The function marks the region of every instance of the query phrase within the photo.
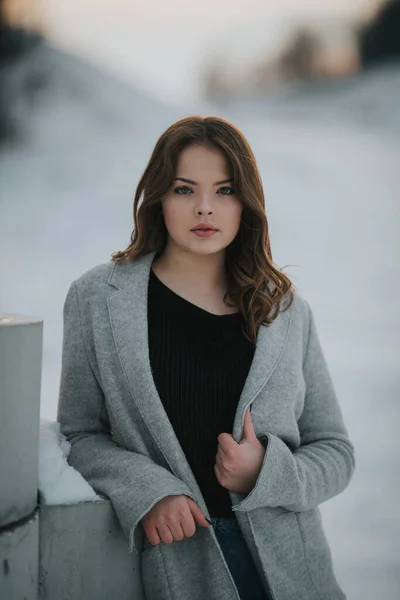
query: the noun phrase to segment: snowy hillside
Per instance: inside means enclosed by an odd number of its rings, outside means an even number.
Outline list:
[[[377,134],[385,132],[400,141],[400,62],[378,66],[340,80],[315,83],[312,87],[305,84],[293,84],[270,90],[266,93],[261,92],[251,98],[251,92],[246,91],[246,98],[237,97],[229,101],[229,109],[236,114],[251,112],[255,116],[269,119],[282,118],[293,120],[319,121],[344,127],[348,125],[377,130]]]

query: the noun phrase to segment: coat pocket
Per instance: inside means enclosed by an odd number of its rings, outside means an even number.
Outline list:
[[[141,576],[144,593],[146,600],[171,600],[171,594],[168,587],[168,579],[165,572],[163,561],[159,545],[152,545],[145,535],[143,549],[141,553]]]
[[[161,543],[154,546],[147,541],[141,555],[141,574],[145,600],[239,600],[239,596],[227,565],[224,565],[224,560],[217,541],[213,539],[209,530],[205,528],[198,527],[194,535],[168,544]]]
[[[268,519],[265,509],[261,508],[253,510],[248,513],[255,543],[258,551],[259,557],[268,585],[273,600],[323,600],[327,600],[327,597],[320,597],[310,577],[304,551],[304,546],[297,520],[296,513],[282,509],[277,509],[277,516]]]
[[[320,511],[317,507],[316,509],[296,513],[299,529],[303,542],[305,556],[307,563],[310,576],[321,597],[336,600],[345,600],[345,595],[340,588],[335,576],[333,568],[331,552],[323,527]]]

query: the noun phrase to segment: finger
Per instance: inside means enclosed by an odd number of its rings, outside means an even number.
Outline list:
[[[217,464],[214,465],[214,470],[216,475],[219,482],[220,483],[222,479],[222,474],[221,470]]]
[[[225,452],[231,450],[237,446],[236,442],[231,434],[226,434],[221,437],[219,436],[217,440],[218,442],[218,446],[222,448]]]
[[[181,523],[177,523],[169,526],[169,528],[171,532],[173,537],[173,541],[180,541],[185,538],[185,534],[182,528]]]
[[[223,463],[219,455],[217,453],[216,458],[216,464],[218,468],[219,472],[223,472],[224,467],[223,464]]]
[[[223,441],[224,447],[220,442],[218,445],[217,452],[221,455],[226,459],[228,459],[229,458],[227,445],[226,447]]]
[[[159,535],[159,533],[155,526],[148,526],[145,530],[145,531],[147,538],[152,545],[156,545],[160,543],[161,539]]]
[[[219,469],[217,465],[215,465],[214,469],[218,483],[223,487],[227,489],[225,484],[224,482],[224,478]]]
[[[169,526],[165,525],[164,526],[160,526],[159,531],[160,536],[163,543],[168,544],[174,541],[174,536]]]
[[[195,534],[196,530],[196,524],[194,519],[192,513],[188,512],[190,513],[184,517],[181,521],[181,528],[184,536],[188,537],[192,537]],[[199,509],[203,518],[204,520],[204,516],[201,510],[202,509]]]
[[[243,427],[243,434],[242,439],[254,435],[254,429],[251,415],[250,408],[248,408],[245,413],[245,415]]]
[[[190,508],[193,520],[195,527],[195,522],[204,527],[209,527],[209,525],[205,518],[205,517],[202,511],[198,505],[191,499],[189,499],[190,501]]]

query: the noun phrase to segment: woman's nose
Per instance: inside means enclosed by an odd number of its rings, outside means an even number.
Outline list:
[[[197,212],[199,215],[204,214],[212,214],[213,212],[213,210],[211,208],[207,209],[202,208],[198,208],[197,211]]]
[[[197,207],[197,213],[200,214],[209,214],[213,212],[213,208],[211,203],[207,196],[203,196],[199,201]]]

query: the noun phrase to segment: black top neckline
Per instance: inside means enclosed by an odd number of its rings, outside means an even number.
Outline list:
[[[194,316],[206,319],[209,321],[214,321],[215,323],[224,321],[235,321],[240,320],[242,316],[240,311],[233,313],[222,314],[220,315],[212,313],[198,306],[187,300],[175,292],[160,280],[152,269],[150,269],[150,279],[152,283],[156,285],[159,291],[168,302],[168,299],[173,301],[175,305],[179,305],[179,309]]]

